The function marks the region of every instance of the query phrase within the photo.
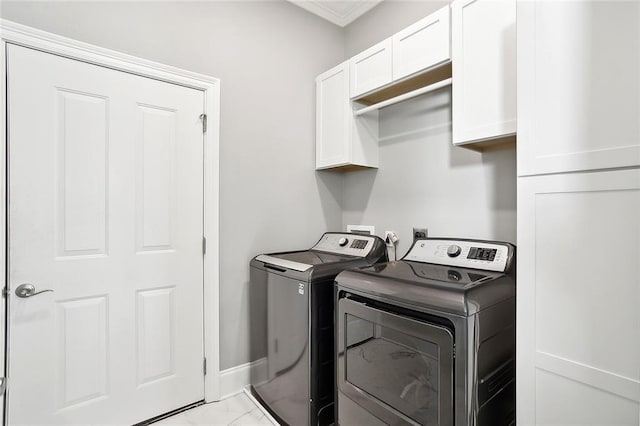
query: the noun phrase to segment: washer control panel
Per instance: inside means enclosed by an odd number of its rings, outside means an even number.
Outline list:
[[[311,250],[315,250],[333,253],[362,257],[366,257],[371,251],[374,245],[374,237],[370,236],[346,233],[347,234],[333,233],[326,233],[321,239]]]
[[[503,244],[487,242],[458,240],[448,240],[426,239],[424,240],[417,240],[404,258],[406,260],[467,268],[480,269],[499,272],[504,272],[506,268],[509,254],[509,247]]]

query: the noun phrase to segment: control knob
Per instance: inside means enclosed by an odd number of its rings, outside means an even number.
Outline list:
[[[461,252],[461,247],[457,245],[450,245],[447,250],[447,255],[450,257],[457,257]]]
[[[347,238],[343,237],[339,239],[338,244],[341,248],[342,247],[346,246],[349,240]]]

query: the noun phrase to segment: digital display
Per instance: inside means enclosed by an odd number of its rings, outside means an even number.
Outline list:
[[[367,240],[362,240],[354,239],[350,247],[351,248],[359,249],[363,249],[365,248],[367,244]]]
[[[471,247],[468,254],[467,259],[481,260],[488,261],[493,261],[497,253],[497,249],[481,248],[475,247]]]

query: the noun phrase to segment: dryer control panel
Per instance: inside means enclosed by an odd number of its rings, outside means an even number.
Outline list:
[[[494,242],[470,240],[438,239],[422,239],[416,241],[403,259],[404,260],[435,264],[500,272],[505,272],[510,254],[510,245]]]
[[[365,257],[372,251],[376,237],[350,233],[326,233],[315,246],[310,249],[326,252],[361,257]]]

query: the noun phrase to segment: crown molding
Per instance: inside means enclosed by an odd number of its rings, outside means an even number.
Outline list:
[[[329,21],[341,27],[345,27],[380,3],[383,0],[352,0],[348,1],[318,0],[288,0],[289,2]]]

